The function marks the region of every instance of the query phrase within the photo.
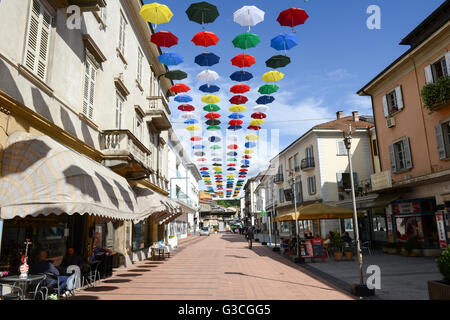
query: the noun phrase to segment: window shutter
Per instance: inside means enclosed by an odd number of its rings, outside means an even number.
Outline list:
[[[394,145],[392,144],[390,145],[389,146],[390,158],[391,164],[391,168],[393,173],[396,173],[397,171],[396,154],[395,156]]]
[[[42,22],[40,38],[39,51],[39,55],[37,67],[37,75],[43,80],[45,80],[47,71],[47,64],[49,49],[50,33],[51,31],[52,17],[48,11],[41,6],[42,12]]]
[[[450,52],[447,52],[445,56],[445,60],[447,69],[447,75],[450,76]]]
[[[432,72],[431,65],[428,65],[425,69],[425,71],[426,83],[429,84],[434,82],[433,80],[433,76]]]
[[[413,166],[411,153],[410,142],[409,138],[405,137],[407,138],[403,138],[403,144],[405,155],[405,159],[406,169],[411,169]]]
[[[83,90],[83,98],[82,113],[86,115],[89,119],[93,118],[95,94],[96,70],[92,63],[86,58],[85,65],[85,72]]]
[[[346,150],[344,141],[340,140],[338,140],[337,143],[338,151],[338,155],[347,155],[347,150]]]
[[[441,125],[437,125],[435,128],[436,133],[437,145],[439,157],[440,160],[446,159],[447,155],[446,154],[445,144],[444,139],[442,127]]]
[[[83,91],[83,98],[82,113],[86,115],[87,116],[88,115],[89,103],[89,93],[90,73],[90,64],[89,64],[86,59],[85,68],[84,82]]]
[[[355,172],[353,172],[353,177],[355,190],[358,186],[358,174]]]
[[[385,96],[387,95],[383,96],[383,105],[384,115],[387,119],[389,116],[389,112],[387,100],[387,96]]]
[[[396,95],[398,107],[398,110],[402,110],[404,106],[403,98],[402,93],[401,86],[399,86],[395,88]]]
[[[89,98],[89,105],[88,116],[91,120],[93,117],[94,108],[95,94],[95,90],[96,74],[96,70],[94,66],[92,64],[90,68],[91,73],[90,78]]]
[[[337,182],[338,188],[342,188],[343,186],[343,175],[344,174],[340,173],[335,174],[337,175]]]

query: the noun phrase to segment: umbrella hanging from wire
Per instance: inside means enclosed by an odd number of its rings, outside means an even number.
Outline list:
[[[168,31],[161,31],[156,33],[152,34],[151,38],[151,42],[155,44],[160,47],[165,47],[169,48],[177,44],[178,44],[178,39],[175,35]]]
[[[157,25],[169,22],[173,16],[173,14],[169,8],[165,5],[160,4],[155,2],[156,3],[147,4],[143,5],[139,13],[144,20],[155,25],[154,28],[156,29]]]
[[[207,104],[215,104],[219,102],[220,102],[220,98],[218,96],[214,95],[210,94],[212,95],[207,95],[203,97],[202,97],[201,101]]]
[[[235,95],[228,101],[232,104],[236,105],[241,104],[246,104],[244,103],[248,102],[248,98],[244,96],[240,95]]]
[[[173,99],[177,102],[181,103],[185,103],[193,101],[193,98],[191,96],[184,94],[180,95],[178,95]]]
[[[194,111],[195,109],[195,107],[189,104],[183,104],[178,107],[178,110],[188,112]],[[187,119],[190,120],[194,120],[192,119]]]
[[[262,76],[262,80],[266,82],[276,82],[281,80],[284,78],[284,74],[278,71],[269,71]]]
[[[234,46],[234,47],[239,48],[245,50],[247,49],[256,47],[260,42],[261,41],[258,35],[246,32],[247,33],[238,34],[240,35],[236,36],[232,42]]]
[[[250,72],[244,71],[235,71],[230,77],[230,79],[234,81],[241,82],[248,81],[253,78],[253,76]]]
[[[245,27],[249,27],[249,32],[251,27],[263,21],[264,21],[265,12],[255,6],[244,6],[238,10],[234,12],[233,17],[234,22],[238,23],[240,25]]]
[[[240,94],[248,92],[251,88],[247,85],[243,84],[237,84],[230,88],[230,92],[234,93],[235,94]]]
[[[242,105],[234,105],[229,108],[229,111],[235,113],[242,112],[246,111],[246,107]]]
[[[270,108],[268,106],[264,105],[260,105],[253,107],[253,110],[256,112],[267,112]]]
[[[167,79],[174,80],[181,80],[187,78],[188,74],[180,70],[174,70],[166,73],[164,75]]]
[[[261,104],[263,105],[273,103],[271,102],[275,101],[275,98],[271,96],[265,95],[260,97],[256,100],[256,101],[257,104],[261,105]]]
[[[244,115],[243,115],[239,113],[231,113],[233,114],[229,115],[229,118],[232,119],[240,119],[244,118]]]
[[[261,112],[256,112],[258,113],[253,113],[251,116],[251,118],[256,119],[264,119],[268,116],[266,114]]]
[[[199,121],[195,119],[189,119],[185,121],[184,120],[184,124],[188,125],[195,124],[199,123]]]
[[[221,138],[217,136],[212,136],[207,139],[211,142],[220,142],[221,140]]]
[[[216,45],[218,43],[219,39],[216,34],[212,33],[214,32],[203,31],[196,34],[191,41],[196,45],[199,46],[207,47]]]
[[[197,78],[202,81],[210,82],[215,81],[219,78],[219,76],[216,71],[210,70],[204,70],[197,75]]]
[[[193,141],[202,141],[203,139],[204,138],[197,136],[193,136],[195,137],[191,137],[190,140]]]
[[[271,47],[279,51],[284,51],[289,50],[294,47],[298,45],[299,41],[297,37],[293,34],[280,34],[271,40]]]
[[[281,12],[278,17],[277,20],[281,26],[287,26],[293,28],[301,24],[304,24],[309,17],[305,10],[298,8],[291,8]]]
[[[184,59],[180,54],[171,52],[169,53],[165,53],[161,54],[158,58],[159,62],[160,62],[168,66],[173,66],[181,64],[183,61],[184,63]]]
[[[239,54],[231,60],[232,64],[233,65],[239,67],[239,68],[250,67],[254,64],[256,63],[256,61],[254,57],[250,55],[244,54]]]
[[[278,91],[279,89],[279,87],[274,84],[268,84],[261,86],[258,91],[260,94],[269,95],[274,93]]]
[[[171,87],[170,90],[171,91],[175,93],[184,93],[190,91],[191,89],[190,87],[184,84],[180,83]]]
[[[209,119],[209,120],[205,122],[208,125],[213,126],[220,125],[221,123],[221,121],[219,120],[213,119]]]
[[[201,86],[200,85],[199,90],[205,93],[215,93],[221,90],[220,89],[218,86],[215,85],[205,84]]]
[[[209,104],[203,107],[204,112],[205,111],[210,112],[216,112],[220,110],[220,107],[218,105],[214,104]]]
[[[201,24],[202,26],[207,23],[211,23],[215,21],[219,15],[217,7],[207,2],[197,2],[199,3],[194,3],[190,5],[186,11],[186,13],[190,21],[192,21]]]
[[[188,112],[183,114],[182,113],[181,118],[186,119],[190,119],[197,118],[197,115],[194,113],[192,112]]]
[[[195,57],[195,63],[201,66],[205,66],[209,67],[219,63],[221,58],[213,53],[203,53]]]
[[[287,66],[289,63],[290,65],[291,60],[290,58],[284,55],[277,55],[272,57],[266,61],[266,65],[267,67],[275,69]]]

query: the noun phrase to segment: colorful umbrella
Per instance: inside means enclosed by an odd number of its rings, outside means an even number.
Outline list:
[[[188,74],[180,70],[174,70],[166,73],[164,75],[167,79],[174,80],[181,80],[187,78]]]
[[[259,23],[263,21],[264,21],[265,12],[261,10],[255,6],[243,6],[242,8],[234,12],[233,16],[234,22],[238,23],[240,25],[245,27],[245,26],[249,27],[254,26]]]
[[[222,124],[221,123],[221,121],[219,120],[213,119],[211,119],[205,122],[205,123],[210,126],[214,126]]]
[[[242,160],[241,163],[244,163],[242,164],[246,165],[250,164],[250,161],[248,160]]]
[[[209,104],[203,107],[204,112],[205,111],[210,112],[216,112],[220,110],[220,107],[218,105],[214,104]]]
[[[168,52],[170,53],[165,53],[161,54],[158,58],[159,62],[168,66],[172,66],[180,64],[183,62],[184,62],[184,58],[179,54],[178,53]]]
[[[195,119],[189,119],[185,121],[184,120],[184,124],[191,125],[191,124],[195,124],[199,123],[199,121]]]
[[[214,93],[220,91],[220,88],[218,86],[214,85],[205,84],[199,87],[200,92],[201,91],[207,93]]]
[[[229,108],[230,113],[231,112],[242,112],[246,111],[246,107],[242,105],[235,105]]]
[[[233,45],[237,48],[243,49],[244,50],[255,47],[260,43],[260,39],[258,35],[246,32],[239,35],[232,41]]]
[[[257,104],[264,104],[262,105],[273,103],[271,102],[275,101],[275,99],[274,97],[265,95],[266,96],[263,96],[259,97],[256,101]]]
[[[249,155],[246,155],[242,157],[245,159],[249,159],[253,158]]]
[[[228,171],[236,171],[236,168],[231,167],[226,170]]]
[[[213,170],[217,171],[221,171],[223,169],[221,167],[215,166],[214,165]]]
[[[222,159],[220,158],[213,158],[212,161],[222,161]]]
[[[191,125],[187,127],[186,126],[186,130],[191,131],[197,131],[201,129],[198,125]]]
[[[232,64],[233,65],[239,67],[239,68],[250,67],[254,64],[256,63],[256,61],[254,57],[250,55],[244,54],[239,54],[231,60]]]
[[[240,94],[248,92],[251,88],[247,85],[243,84],[236,84],[238,85],[234,85],[229,91],[235,94]]]
[[[231,163],[226,166],[230,167],[234,167],[237,165],[233,163]]]
[[[219,113],[211,112],[207,114],[206,113],[205,118],[210,119],[217,119],[221,117],[221,115]]]
[[[191,96],[184,94],[180,95],[177,95],[174,100],[177,102],[182,103],[190,102],[194,100],[193,99]]]
[[[280,34],[271,40],[271,47],[275,49],[275,50],[282,51],[289,50],[294,47],[298,45],[299,41],[297,37],[293,34]]]
[[[202,170],[207,170],[205,171],[209,170],[208,167],[203,167],[198,170],[204,171]]]
[[[184,93],[190,91],[191,89],[190,87],[184,84],[183,84],[180,83],[173,86],[172,86],[170,90],[175,93]]]
[[[219,102],[220,102],[220,98],[218,96],[214,95],[207,95],[203,97],[202,97],[201,101],[205,103],[206,104],[215,104]]]
[[[251,130],[257,131],[263,129],[259,126],[251,125],[246,129]]]
[[[143,5],[140,11],[140,14],[143,19],[148,22],[153,23],[156,25],[169,22],[173,16],[173,14],[169,8],[165,5],[160,4],[155,2],[155,3]]]
[[[237,96],[234,96],[228,101],[232,104],[238,105],[239,104],[246,104],[244,103],[248,102],[248,98],[244,96],[240,95],[235,95]]]
[[[243,115],[239,113],[231,113],[233,114],[229,115],[229,118],[232,119],[240,119],[244,118],[244,115]]]
[[[212,32],[204,31],[198,33],[193,37],[192,41],[195,45],[207,47],[215,45],[218,43],[219,39],[216,34]]]
[[[193,141],[202,141],[203,139],[204,138],[197,136],[193,136],[195,137],[191,137],[190,140]]]
[[[215,21],[219,14],[217,7],[207,2],[201,2],[197,3],[192,3],[186,11],[188,18],[192,21],[200,24],[211,23]]]
[[[274,69],[284,67],[290,64],[291,60],[290,58],[284,55],[277,55],[272,57],[266,61],[266,66]]]
[[[162,31],[152,34],[151,38],[151,42],[155,44],[160,47],[171,47],[177,44],[178,43],[178,39],[175,35],[168,31]]]
[[[227,146],[228,149],[235,150],[239,148],[239,146],[235,144],[230,144],[232,145]]]
[[[242,125],[243,121],[238,119],[232,119],[234,120],[230,120],[228,124],[231,126],[238,126]]]
[[[261,94],[272,94],[278,91],[279,89],[279,87],[274,84],[267,84],[262,86],[261,86],[258,91]]]
[[[217,131],[221,129],[220,126],[208,126],[207,129],[209,131]]]
[[[246,140],[253,141],[258,140],[259,137],[255,134],[250,134],[246,136]]]
[[[196,160],[199,162],[203,162],[208,160],[205,158],[201,158]]]
[[[238,131],[236,130],[241,130],[242,128],[242,126],[230,126],[229,125],[228,130]]]
[[[198,79],[204,81],[209,82],[217,80],[219,77],[219,76],[216,71],[210,70],[205,70],[201,72],[197,75],[197,77]]]
[[[229,152],[228,151],[227,156],[231,156],[235,157],[239,154],[236,152]]]
[[[264,123],[265,121],[262,119],[255,119],[251,121],[250,124],[252,126],[258,126]]]
[[[183,114],[182,113],[181,118],[186,119],[190,119],[197,118],[197,115],[196,114],[191,112],[188,112]]]
[[[256,112],[265,112],[269,110],[270,108],[268,106],[264,105],[259,105],[257,106],[256,106],[252,109]]]
[[[298,25],[303,24],[304,24],[309,17],[305,10],[297,8],[291,8],[281,12],[278,17],[277,20],[281,26],[288,26],[292,28]]]
[[[250,72],[242,71],[235,71],[230,77],[231,80],[239,82],[248,81],[253,78],[253,76]]]
[[[219,63],[220,59],[221,58],[213,53],[203,53],[195,57],[195,63],[201,66],[207,66],[209,67]]]
[[[262,76],[262,80],[266,82],[275,82],[279,81],[284,78],[284,74],[278,71],[269,71]]]
[[[236,162],[237,160],[237,158],[228,158],[227,161],[232,162]]]
[[[206,156],[206,153],[202,152],[195,152],[194,155],[197,156]]]
[[[212,136],[207,139],[211,142],[220,142],[221,140],[221,138],[216,136]]]
[[[261,112],[256,112],[258,113],[253,113],[251,116],[251,118],[256,119],[264,119],[268,116],[267,115]]]

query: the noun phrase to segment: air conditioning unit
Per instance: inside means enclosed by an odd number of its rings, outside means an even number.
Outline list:
[[[388,119],[387,117],[386,123],[388,128],[394,127],[396,125],[395,120],[395,118],[393,117],[389,117]]]

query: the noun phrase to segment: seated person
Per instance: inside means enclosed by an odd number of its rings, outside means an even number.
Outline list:
[[[58,294],[65,288],[67,287],[66,295],[72,290],[74,286],[75,274],[68,276],[60,276],[60,274],[56,267],[50,262],[47,260],[48,254],[46,250],[42,249],[38,253],[34,262],[30,264],[30,274],[52,274],[58,277],[59,283]],[[58,283],[58,281],[55,279],[48,276],[45,281],[47,287],[56,286]]]
[[[79,255],[76,254],[73,248],[69,247],[66,252],[66,254],[63,258],[62,262],[60,266],[61,269],[65,274],[68,266],[74,265],[78,266],[80,268],[81,272],[85,272],[89,269],[89,265],[86,264]]]
[[[330,235],[328,234],[327,234],[324,241],[323,242],[324,246],[326,246],[330,245],[331,241]]]
[[[345,232],[343,237],[342,238],[343,241],[349,246],[351,246],[352,240],[352,238],[350,237],[348,232]]]

